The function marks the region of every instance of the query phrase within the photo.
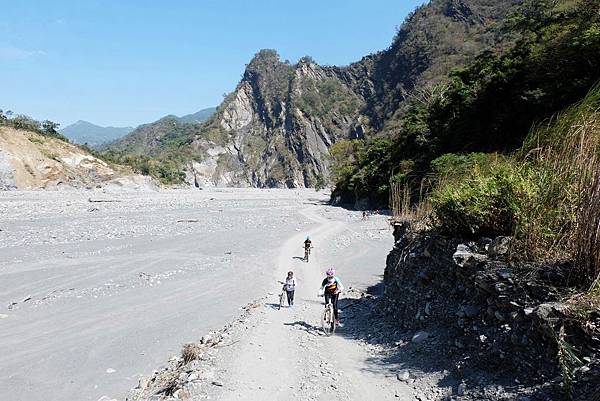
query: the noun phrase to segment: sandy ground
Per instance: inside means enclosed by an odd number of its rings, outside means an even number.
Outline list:
[[[325,213],[312,207],[302,211],[309,220],[319,223],[313,230],[313,241],[319,249],[308,264],[295,257],[298,242],[302,240],[300,235],[292,237],[282,246],[278,258],[279,273],[283,279],[286,270],[291,269],[297,273],[299,283],[294,306],[280,310],[276,307],[278,288],[274,288],[272,301],[259,310],[250,322],[251,327],[231,348],[223,348],[216,359],[214,376],[219,384],[207,392],[206,398],[221,400],[413,400],[412,393],[408,387],[396,379],[395,374],[372,363],[369,350],[361,343],[349,340],[343,333],[345,327],[341,326],[333,337],[323,336],[320,323],[323,300],[316,295],[326,267],[335,265],[338,275],[348,290],[371,287],[379,282],[386,253],[381,248],[381,244],[392,245],[377,234],[388,233],[384,217],[377,217],[367,223],[342,218],[339,213]],[[353,318],[341,310],[342,322]]]
[[[341,336],[323,338],[314,333],[322,306],[316,295],[322,272],[328,265],[335,265],[346,287],[369,287],[380,282],[386,255],[394,242],[382,216],[361,222],[359,214],[324,205],[327,195],[308,191],[262,190],[218,190],[125,194],[106,194],[91,192],[0,192],[0,399],[20,401],[97,400],[104,396],[121,399],[138,381],[138,376],[150,373],[178,353],[184,343],[198,340],[207,331],[219,328],[238,316],[242,305],[280,289],[276,282],[291,268],[298,273],[297,307],[278,311],[267,306],[258,315],[250,333],[224,353],[216,368],[226,385],[215,389],[211,399],[319,399],[320,383],[332,384],[326,376],[313,377],[320,363],[329,364],[342,385],[328,397],[334,399],[384,399],[401,396],[403,391],[389,387],[390,379],[370,367],[366,350]],[[311,264],[300,262],[302,240],[306,234],[313,236],[315,247]]]

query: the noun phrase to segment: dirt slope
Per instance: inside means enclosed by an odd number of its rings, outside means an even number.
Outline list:
[[[97,158],[77,146],[53,137],[41,135],[33,132],[15,129],[8,127],[0,127],[0,189],[54,189],[62,187],[83,188],[94,188],[108,185],[123,186],[134,188],[153,187],[145,177],[137,176],[123,168],[112,166]]]

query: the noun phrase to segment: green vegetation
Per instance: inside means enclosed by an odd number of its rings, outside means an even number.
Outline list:
[[[346,194],[346,199],[368,199],[375,205],[387,204],[391,187],[395,209],[406,210],[402,204],[423,201],[431,210],[431,220],[442,232],[467,238],[504,235],[515,236],[519,256],[530,260],[573,261],[571,283],[586,289],[600,278],[600,86],[595,86],[600,78],[600,0],[587,1],[533,1],[525,3],[521,12],[504,27],[522,38],[504,52],[485,51],[466,67],[452,72],[445,83],[421,88],[412,94],[410,104],[398,119],[397,131],[393,138],[338,143],[332,149],[332,176],[336,183],[336,194]]]
[[[513,232],[519,221],[524,206],[520,203],[529,197],[530,184],[512,161],[491,153],[488,158],[480,155],[450,157],[449,154],[435,161],[437,166],[445,171],[451,171],[450,175],[441,175],[440,182],[430,197],[438,226],[444,231],[453,235],[472,237],[505,235]]]
[[[560,113],[552,123],[539,126],[532,130],[519,150],[512,155],[486,154],[481,153],[461,155],[447,154],[431,162],[435,185],[429,197],[437,227],[446,233],[467,237],[510,235],[517,239],[517,246],[522,257],[538,260],[575,260],[571,282],[576,285],[590,286],[600,278],[600,86],[593,88],[582,101]]]
[[[354,146],[356,153],[338,167],[334,166],[336,187],[335,192],[347,199],[367,198],[375,205],[387,204],[390,182],[400,180],[419,188],[423,180],[431,180],[434,174],[432,162],[446,153],[495,152],[510,152],[519,148],[531,127],[581,99],[600,77],[600,16],[597,11],[600,6],[599,0],[577,2],[569,1],[553,2],[527,1],[503,29],[520,38],[511,48],[503,52],[485,51],[478,56],[472,64],[451,73],[446,82],[418,88],[410,95],[410,103],[403,113],[395,117],[397,125],[391,140],[376,139]]]
[[[123,165],[129,165],[137,173],[150,176],[156,179],[164,185],[171,185],[182,184],[185,180],[185,172],[183,172],[183,160],[165,159],[159,159],[146,156],[129,155],[119,156],[112,154],[111,155],[103,154],[104,158],[110,162]]]
[[[41,122],[24,115],[16,115],[15,117],[11,111],[4,111],[0,109],[0,126],[6,126],[14,128],[38,133],[39,134],[56,138],[65,142],[69,142],[69,140],[58,132],[59,124],[49,120],[45,120]]]
[[[357,113],[362,105],[361,101],[355,93],[348,87],[342,84],[339,79],[331,78],[319,81],[311,80],[304,83],[302,94],[296,101],[299,108],[308,115],[317,117],[321,119],[334,114],[353,115]]]

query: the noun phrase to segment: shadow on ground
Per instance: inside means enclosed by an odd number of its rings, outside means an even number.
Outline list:
[[[311,325],[311,324],[304,321],[295,321],[297,322],[285,323],[283,324],[286,326],[291,326],[305,331],[308,333],[315,335],[320,335],[321,332],[321,328],[317,326]]]
[[[448,345],[450,338],[448,328],[436,326],[436,322],[428,322],[427,327],[429,337],[421,343],[411,341],[416,331],[407,331],[401,328],[401,324],[386,313],[382,298],[384,286],[382,282],[367,289],[366,294],[359,298],[352,298],[352,294],[339,300],[343,327],[338,328],[336,335],[342,336],[350,340],[363,342],[371,355],[367,361],[369,372],[395,377],[400,372],[406,370],[410,373],[409,385],[413,387],[415,395],[423,395],[423,399],[440,401],[447,400],[558,401],[562,399],[548,388],[532,387],[527,388],[516,381],[509,375],[471,363],[471,354],[462,354]],[[464,381],[467,389],[464,395],[458,396],[458,385]]]

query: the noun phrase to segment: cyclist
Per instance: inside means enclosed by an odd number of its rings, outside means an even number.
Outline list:
[[[288,306],[292,306],[294,302],[294,295],[296,283],[296,281],[292,271],[288,271],[287,275],[283,289],[286,292],[287,296]]]
[[[339,295],[344,289],[342,284],[338,277],[335,276],[335,268],[329,268],[326,272],[326,278],[322,281],[320,290],[320,294],[324,293],[326,305],[330,299],[332,304],[333,304],[334,316],[337,325],[340,325],[340,321],[338,315],[338,303]]]
[[[308,261],[308,256],[312,247],[312,241],[311,241],[309,236],[307,236],[304,242],[305,258],[306,261]]]

